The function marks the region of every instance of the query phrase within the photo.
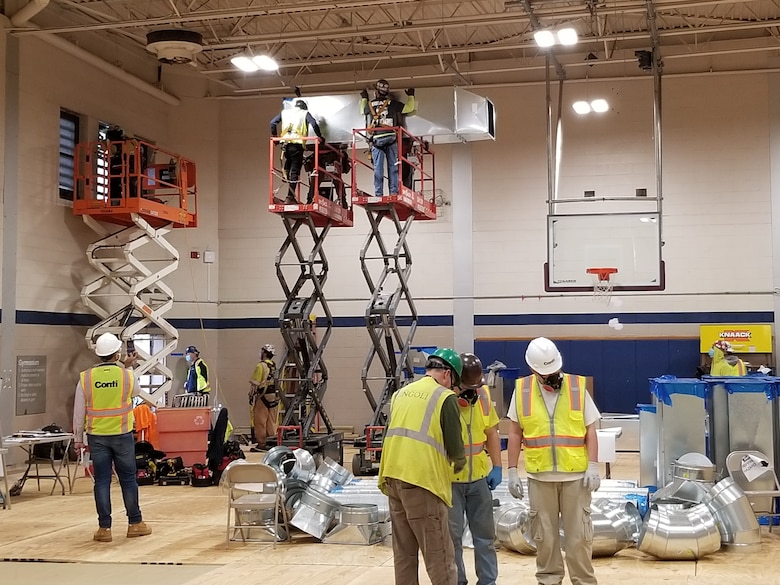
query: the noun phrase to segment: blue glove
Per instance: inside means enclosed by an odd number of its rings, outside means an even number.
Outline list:
[[[502,481],[502,467],[498,466],[494,466],[488,474],[487,479],[488,486],[491,491],[495,489]]]

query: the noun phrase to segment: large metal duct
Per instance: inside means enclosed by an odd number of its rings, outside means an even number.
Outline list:
[[[526,555],[534,555],[536,551],[536,544],[531,533],[531,524],[528,504],[522,500],[505,504],[494,510],[494,519],[497,539],[501,545],[510,550]]]
[[[620,503],[605,499],[600,499],[592,503],[591,510],[591,519],[593,527],[592,558],[612,556],[621,550],[634,546],[641,531],[642,523],[642,518],[636,506],[632,502]]]
[[[677,505],[653,505],[641,531],[637,547],[641,551],[664,560],[686,560],[697,559],[718,551],[721,546],[721,537],[715,517],[703,503],[689,508],[681,508]]]
[[[749,500],[746,495],[730,476],[718,482],[705,496],[703,502],[713,514],[717,521],[721,536],[722,543],[726,545],[727,549],[740,552],[759,552],[761,548],[761,537],[760,528]]]

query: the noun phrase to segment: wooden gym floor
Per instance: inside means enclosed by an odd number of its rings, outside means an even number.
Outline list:
[[[129,540],[123,535],[126,527],[119,487],[113,489],[115,531],[113,543],[95,543],[90,538],[97,525],[90,480],[82,477],[75,482],[73,494],[48,496],[51,482],[45,480],[39,493],[31,480],[9,510],[0,510],[0,585],[22,585],[47,582],[59,585],[81,585],[100,582],[116,585],[137,585],[144,582],[171,585],[314,585],[390,585],[394,583],[392,549],[383,545],[367,546],[326,545],[297,532],[293,542],[278,545],[234,542],[225,548],[226,501],[219,487],[197,489],[187,486],[141,486],[141,505],[145,520],[153,527],[153,535]],[[761,553],[741,554],[721,552],[698,561],[659,561],[630,548],[611,558],[594,560],[599,585],[731,585],[736,582],[780,585],[780,572],[773,561],[780,553],[780,530],[774,534],[764,533]],[[534,558],[499,549],[499,585],[534,584]],[[639,454],[620,454],[612,469],[612,478],[637,479]],[[465,551],[470,584],[476,583],[471,551]],[[422,566],[420,583],[430,584]],[[259,460],[261,454],[248,454],[250,460]],[[351,461],[351,451],[344,460]]]

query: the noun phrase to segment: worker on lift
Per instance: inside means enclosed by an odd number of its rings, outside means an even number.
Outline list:
[[[305,101],[297,98],[292,108],[286,107],[275,117],[271,120],[270,127],[271,135],[279,138],[279,127],[281,123],[282,150],[284,179],[288,184],[288,193],[285,201],[274,197],[274,204],[298,204],[296,193],[301,171],[303,164],[305,143],[309,135],[309,127],[313,130],[316,136],[324,143],[324,139],[317,121],[308,111],[308,107]]]
[[[327,174],[320,174],[318,184],[318,194],[332,201],[339,201],[343,208],[348,209],[349,205],[346,196],[346,189],[343,175],[350,173],[352,169],[351,160],[346,145],[329,143],[332,149],[324,149],[320,150],[318,159],[315,164],[315,158],[313,153],[305,158],[304,167],[311,175],[317,168],[325,170]],[[314,198],[315,182],[310,179],[307,200],[307,204],[311,204]]]
[[[201,395],[208,395],[211,389],[209,375],[208,367],[204,360],[199,357],[199,350],[194,346],[188,346],[185,351],[185,359],[189,365],[188,375],[184,387],[187,393],[193,393]]]
[[[397,136],[395,127],[403,126],[403,116],[416,111],[415,92],[414,88],[409,88],[404,91],[408,97],[406,104],[392,98],[389,93],[389,81],[381,79],[376,82],[374,99],[369,101],[368,89],[364,89],[361,93],[361,112],[365,116],[369,142],[371,146],[372,159],[374,170],[374,190],[376,196],[382,197],[384,188],[384,169],[386,160],[388,175],[388,184],[390,196],[397,196],[399,192],[399,173],[398,169],[399,155]]]

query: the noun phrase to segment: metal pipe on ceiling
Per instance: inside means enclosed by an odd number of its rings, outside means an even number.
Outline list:
[[[28,3],[10,17],[11,24],[15,27],[23,27],[34,17],[48,6],[50,0],[30,0]]]

